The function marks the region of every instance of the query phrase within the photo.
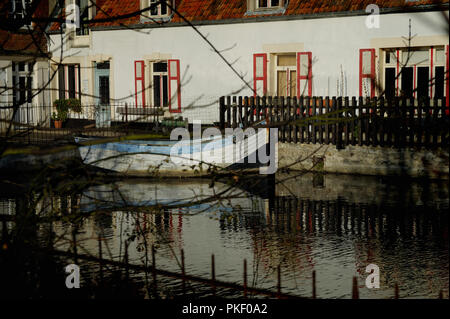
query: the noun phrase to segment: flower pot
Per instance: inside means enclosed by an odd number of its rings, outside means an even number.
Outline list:
[[[55,128],[62,128],[62,121],[55,120],[54,123]]]

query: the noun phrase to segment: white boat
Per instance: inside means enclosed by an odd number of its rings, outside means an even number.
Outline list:
[[[233,170],[254,170],[262,166],[257,162],[259,152],[265,152],[268,141],[268,129],[260,128],[255,133],[240,139],[233,135],[224,137],[218,136],[206,139],[186,140],[177,141],[169,140],[134,140],[102,143],[98,143],[90,138],[75,137],[75,141],[79,144],[80,156],[85,164],[94,166],[103,169],[130,175],[155,175],[159,174],[181,176],[193,176],[210,175],[212,168],[216,171]]]

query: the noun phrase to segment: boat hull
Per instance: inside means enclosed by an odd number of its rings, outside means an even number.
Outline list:
[[[103,143],[99,144],[90,143],[90,139],[76,138],[76,142],[82,144],[79,148],[80,155],[84,163],[98,168],[131,176],[152,176],[156,175],[175,176],[205,176],[213,173],[229,173],[236,170],[244,170],[248,172],[257,172],[260,166],[256,160],[258,152],[266,152],[267,142],[267,129],[260,129],[258,133],[237,142],[231,137],[211,139],[207,141],[136,141]]]

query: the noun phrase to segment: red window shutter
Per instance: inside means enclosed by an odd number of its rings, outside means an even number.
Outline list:
[[[180,59],[172,59],[168,61],[168,71],[169,75],[168,79],[169,83],[168,87],[169,91],[169,112],[174,113],[181,113],[181,96],[180,73]]]
[[[142,102],[142,107],[145,107],[145,74],[144,67],[145,65],[143,60],[139,60],[134,62],[135,70],[135,100],[136,108],[140,102],[141,104]]]
[[[69,67],[68,65],[64,65],[64,73],[65,89],[65,98],[68,99],[69,97],[69,81],[68,77],[69,71]]]
[[[253,88],[255,97],[258,95],[263,96],[267,94],[267,54],[264,53],[260,54],[253,54],[253,74],[254,84]]]
[[[297,55],[297,98],[299,98],[305,91],[302,89],[305,88],[305,83],[307,88],[307,94],[310,98],[312,95],[312,52],[298,52]]]
[[[363,91],[363,85],[364,79],[369,79],[369,83],[370,83],[368,95],[371,97],[375,97],[375,82],[376,78],[375,69],[375,49],[360,49],[359,70],[359,96],[363,96],[364,92]]]
[[[77,64],[74,66],[75,86],[75,97],[78,99],[80,99],[80,66],[81,65]]]

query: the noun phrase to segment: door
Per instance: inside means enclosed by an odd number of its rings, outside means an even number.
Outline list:
[[[34,63],[29,63],[21,62],[17,63],[13,62],[12,65],[12,70],[13,74],[12,78],[13,84],[13,105],[18,105],[18,108],[16,112],[13,121],[18,124],[14,124],[15,129],[28,129],[28,126],[23,126],[17,123],[21,123],[25,124],[30,125],[36,124],[34,122],[34,114],[31,102],[33,93],[32,90],[32,84],[33,80],[32,76]]]
[[[111,114],[110,95],[109,68],[110,70],[109,61],[105,62],[95,63],[95,85],[94,94],[96,98],[96,102],[95,104],[96,110],[95,114],[96,118],[96,127],[99,128],[106,127],[110,127],[111,123]]]

